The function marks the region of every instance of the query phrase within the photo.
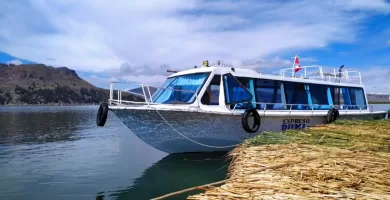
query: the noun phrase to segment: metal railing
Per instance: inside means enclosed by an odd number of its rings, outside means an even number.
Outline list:
[[[234,106],[232,110],[230,111],[234,112],[236,108],[237,110],[237,105],[254,104],[256,105],[256,109],[259,110],[263,110],[264,112],[268,110],[277,111],[287,111],[291,113],[291,111],[311,111],[313,112],[319,110],[328,110],[332,108],[336,108],[340,111],[360,111],[358,112],[367,111],[372,112],[374,111],[373,106],[363,105],[344,105],[346,104],[339,105],[317,104],[293,104],[273,103],[257,102],[253,102],[251,103],[245,103],[233,104]],[[305,107],[308,109],[296,109],[294,108]],[[276,109],[272,109],[276,105],[280,106]],[[273,107],[270,109],[266,109],[270,106],[272,106]],[[261,105],[259,109],[257,105]],[[264,106],[264,108],[260,108],[263,106]]]
[[[159,87],[143,84],[131,82],[111,82],[110,84],[110,88],[109,105],[119,105],[117,106],[124,105],[152,105],[171,104],[169,103],[157,103],[153,102],[154,95],[160,92],[163,92],[160,90],[170,90],[184,92],[192,93],[191,99],[195,97],[195,99],[198,108],[200,106],[199,101],[199,99],[197,93],[191,90],[185,90],[170,88]],[[131,85],[135,85],[140,87],[133,89],[141,89],[143,93],[136,93],[130,92],[130,89],[123,90],[119,89],[115,89],[114,86],[116,84]],[[137,96],[135,97],[143,98],[143,101],[135,101],[123,100],[122,97],[122,93],[124,92],[130,94]],[[174,105],[175,104],[190,104],[186,102],[175,101]],[[151,88],[158,89],[153,93],[151,92]],[[117,92],[117,97],[115,100],[114,96],[114,92]]]
[[[294,72],[294,68],[288,68],[280,70],[279,74],[281,77],[292,78],[296,78],[314,80],[319,80],[325,82],[329,82],[352,83],[357,83],[361,85],[362,85],[362,83],[361,72],[357,70],[342,70],[340,73],[339,70],[335,68],[318,66],[303,66],[300,71],[296,72]]]

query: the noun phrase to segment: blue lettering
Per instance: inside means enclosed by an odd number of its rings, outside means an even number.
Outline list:
[[[295,129],[304,129],[306,125],[307,124],[295,124],[294,130]]]
[[[286,124],[282,124],[282,130],[284,133],[287,129],[287,125]]]
[[[289,124],[288,127],[288,129],[294,129],[294,124]]]
[[[291,129],[295,130],[304,129],[306,128],[306,123],[297,123],[295,124],[282,124],[281,126],[282,132],[286,132],[284,131]]]

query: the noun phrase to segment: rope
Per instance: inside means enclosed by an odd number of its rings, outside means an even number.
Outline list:
[[[224,146],[214,146],[201,143],[193,140],[187,137],[181,133],[170,124],[160,113],[156,108],[151,106],[151,107],[155,109],[158,114],[172,129],[180,135],[186,139],[196,144],[207,147],[212,148],[217,148],[215,149],[223,148],[227,148],[234,147],[238,145],[239,145],[239,143],[234,145]]]

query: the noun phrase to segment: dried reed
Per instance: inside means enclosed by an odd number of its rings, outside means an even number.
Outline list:
[[[325,125],[310,128],[306,130],[296,131],[289,131],[285,133],[267,133],[249,140],[239,147],[230,152],[232,161],[229,167],[229,179],[220,187],[208,187],[204,193],[187,197],[193,200],[208,199],[212,200],[219,199],[390,199],[390,121],[340,121],[335,124]],[[282,166],[277,168],[266,168],[275,165]]]

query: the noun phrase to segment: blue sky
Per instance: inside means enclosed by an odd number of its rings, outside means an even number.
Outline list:
[[[25,1],[0,1],[1,9],[13,11],[0,15],[0,26],[5,28],[0,29],[0,62],[24,63],[29,61],[54,66],[66,66],[77,71],[82,78],[100,87],[108,87],[109,81],[124,80],[159,85],[167,77],[166,69],[183,69],[198,65],[204,60],[215,62],[220,59],[222,63],[265,71],[277,71],[278,69],[292,66],[293,57],[296,53],[300,56],[302,65],[320,65],[338,67],[343,64],[347,68],[359,68],[362,72],[364,82],[369,92],[390,93],[390,2],[383,0],[310,1],[306,0],[291,1],[225,0],[152,0],[148,1],[134,0],[119,0],[114,4],[101,0],[86,0],[81,2],[75,0],[55,1],[27,0]]]

